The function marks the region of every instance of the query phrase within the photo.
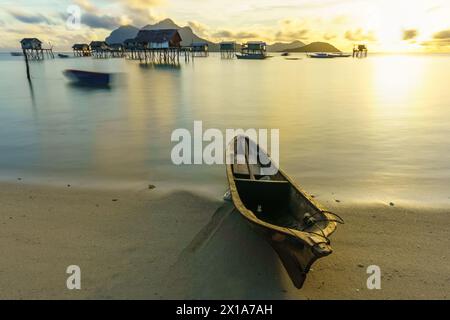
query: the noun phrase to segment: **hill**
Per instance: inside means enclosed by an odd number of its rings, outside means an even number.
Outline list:
[[[136,37],[137,34],[139,30],[139,28],[132,26],[128,25],[126,26],[121,26],[117,29],[113,31],[112,32],[105,40],[108,44],[123,43],[125,40],[130,39]]]
[[[328,52],[332,53],[341,52],[341,51],[332,45],[328,43],[324,42],[314,42],[299,48],[289,49],[285,51],[290,52]]]
[[[146,30],[167,29],[177,29],[182,39],[181,46],[188,46],[195,42],[205,42],[209,44],[209,51],[218,51],[220,45],[197,36],[189,26],[182,27],[178,25],[171,19],[165,19],[154,24],[149,24],[142,28]],[[339,52],[341,51],[329,43],[321,42],[314,42],[306,45],[302,42],[297,40],[289,43],[278,42],[267,46],[267,50],[271,52]],[[130,25],[126,25],[113,30],[109,36],[104,40],[109,44],[118,43],[122,43],[126,40],[135,37],[140,29]],[[240,50],[240,45],[238,45],[236,49]]]
[[[302,42],[297,40],[290,43],[288,43],[278,42],[267,46],[267,50],[271,52],[283,52],[287,50],[296,49],[304,46],[306,45]]]
[[[199,37],[193,31],[189,26],[182,27],[177,25],[170,19],[166,19],[154,24],[149,24],[142,28],[146,30],[169,29],[177,29],[182,39],[181,46],[188,46],[195,42],[204,42],[208,43],[211,51],[218,51],[218,44],[209,41]],[[125,40],[136,37],[137,34],[140,29],[133,26],[122,26],[117,29],[111,32],[110,36],[108,36],[105,40],[108,44],[117,43],[123,43]]]
[[[147,25],[142,28],[146,30],[167,29],[177,29],[182,39],[181,46],[188,46],[195,42],[204,42],[208,43],[210,51],[218,50],[218,45],[212,42],[197,36],[189,26],[182,27],[176,24],[170,19],[165,19],[153,25]]]

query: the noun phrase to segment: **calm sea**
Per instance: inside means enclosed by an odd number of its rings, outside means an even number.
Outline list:
[[[366,59],[339,58],[326,60],[308,58],[298,54],[299,60],[289,61],[279,56],[263,61],[223,60],[216,54],[185,64],[183,60],[179,68],[145,67],[136,62],[119,59],[99,60],[88,58],[57,59],[31,63],[32,87],[27,82],[23,58],[0,53],[0,179],[6,181],[23,181],[90,186],[139,188],[149,183],[189,190],[203,190],[220,197],[226,188],[225,166],[174,166],[170,160],[172,131],[180,127],[192,130],[194,120],[202,120],[204,128],[278,128],[280,132],[280,164],[306,191],[329,200],[390,202],[450,206],[450,55],[372,55]],[[118,81],[109,89],[93,89],[70,85],[61,72],[68,68],[121,73]]]

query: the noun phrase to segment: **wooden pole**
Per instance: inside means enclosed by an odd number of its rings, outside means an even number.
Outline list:
[[[27,78],[30,82],[31,80],[31,79],[29,67],[28,57],[25,49],[23,49],[24,59],[25,57],[26,67]]]

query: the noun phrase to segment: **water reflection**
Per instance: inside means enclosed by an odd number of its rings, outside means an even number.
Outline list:
[[[28,170],[38,174],[81,177],[99,180],[114,179],[118,181],[142,179],[209,188],[226,184],[223,168],[219,166],[176,167],[170,162],[171,134],[175,128],[192,128],[193,120],[202,120],[204,128],[280,128],[281,166],[307,189],[314,193],[347,192],[349,198],[398,196],[408,198],[447,198],[450,169],[447,158],[450,152],[446,138],[450,133],[450,92],[446,87],[450,57],[420,56],[415,57],[373,56],[366,59],[335,59],[323,62],[318,59],[304,59],[294,63],[278,56],[265,61],[222,60],[218,55],[212,54],[208,59],[196,59],[195,64],[167,65],[143,65],[131,60],[58,59],[32,65],[33,82],[30,93],[17,89],[17,83],[24,83],[23,61],[0,61],[1,66],[10,77],[0,80],[2,135],[0,149],[2,170]],[[71,84],[62,79],[62,71],[68,68],[122,74],[111,88],[94,88]],[[40,114],[30,126],[30,103]]]
[[[143,69],[147,69],[166,70],[177,70],[181,69],[181,64],[179,63],[139,63],[139,66]]]
[[[77,82],[69,82],[71,83],[67,83],[67,86],[73,89],[77,89],[81,91],[89,91],[104,90],[108,91],[112,89],[112,87],[110,84],[100,85],[96,85],[88,84]]]

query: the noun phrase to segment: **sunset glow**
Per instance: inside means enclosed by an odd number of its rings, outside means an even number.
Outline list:
[[[139,28],[166,18],[174,20],[178,25],[191,27],[197,35],[212,41],[233,39],[239,42],[255,39],[271,42],[300,40],[304,42],[323,41],[329,42],[341,49],[347,51],[351,49],[354,43],[366,43],[373,52],[450,52],[450,2],[446,0],[286,0],[249,0],[244,2],[236,0],[225,1],[217,0],[79,0],[51,1],[35,0],[15,1],[5,0],[0,6],[0,29],[2,33],[0,48],[4,50],[17,47],[20,39],[27,36],[35,36],[53,44],[60,49],[67,49],[75,42],[88,42],[93,39],[102,39],[109,35],[112,30],[123,24],[131,24]],[[81,29],[69,31],[66,26],[67,7],[76,4],[82,9]]]

